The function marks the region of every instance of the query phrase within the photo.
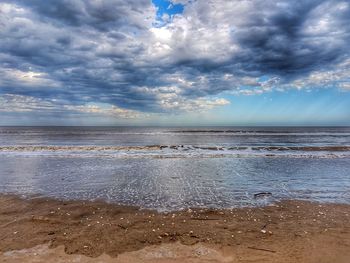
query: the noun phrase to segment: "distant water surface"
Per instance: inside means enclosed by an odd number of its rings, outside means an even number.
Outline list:
[[[350,203],[350,127],[201,127],[163,127],[159,128],[149,127],[0,127],[0,192],[28,195],[36,194],[67,199],[102,199],[112,202],[162,210],[182,209],[188,207],[212,207],[223,208],[261,204],[282,199],[303,199],[324,202]],[[254,194],[259,192],[272,192],[272,198],[255,199]]]

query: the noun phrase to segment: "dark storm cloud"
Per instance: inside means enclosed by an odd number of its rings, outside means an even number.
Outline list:
[[[144,8],[150,5],[149,0],[114,1],[114,0],[95,1],[73,0],[48,0],[44,1],[40,0],[17,0],[16,2],[29,8],[38,13],[41,18],[48,19],[48,21],[53,19],[57,22],[73,26],[84,26],[88,25],[98,29],[107,31],[114,26],[127,26],[144,27],[142,21],[137,18],[138,14],[142,16]]]
[[[329,65],[338,60],[348,56],[350,27],[349,26],[350,19],[349,10],[343,12],[338,11],[331,17],[333,24],[330,32],[312,36],[304,31],[311,19],[322,19],[322,14],[327,14],[327,8],[338,3],[335,1],[308,1],[297,2],[291,1],[284,9],[278,9],[274,12],[266,17],[257,16],[251,18],[250,26],[238,30],[234,37],[236,37],[240,46],[243,47],[243,54],[241,58],[247,65],[247,69],[258,70],[267,74],[275,74],[297,77],[301,74],[307,73],[313,70]],[[333,34],[340,28],[344,30],[341,36]],[[332,43],[335,38],[340,38],[339,41]]]
[[[105,103],[139,111],[160,112],[176,109],[174,105],[181,105],[185,108],[184,103],[199,98],[218,95],[224,91],[235,91],[249,88],[248,92],[262,92],[276,87],[293,86],[297,81],[299,86],[335,85],[338,81],[347,82],[350,35],[350,7],[347,1],[334,0],[278,1],[193,1],[189,3],[182,1],[185,5],[183,14],[177,14],[168,24],[155,28],[156,10],[149,0],[134,0],[130,1],[112,0],[91,1],[87,0],[16,0],[12,1],[0,1],[0,69],[2,76],[0,80],[0,93],[29,96],[41,99],[57,99],[71,105],[83,105],[89,103]],[[332,71],[331,77],[323,74]],[[259,80],[270,77],[270,81]]]

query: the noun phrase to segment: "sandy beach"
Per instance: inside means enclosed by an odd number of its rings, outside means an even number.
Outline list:
[[[105,203],[101,201],[94,202],[76,201],[61,201],[43,198],[22,199],[16,196],[2,195],[0,199],[0,262],[7,262],[312,262],[323,263],[330,262],[347,263],[350,259],[350,205],[323,204],[301,201],[283,201],[266,207],[240,208],[229,210],[188,209],[184,211],[165,213]]]

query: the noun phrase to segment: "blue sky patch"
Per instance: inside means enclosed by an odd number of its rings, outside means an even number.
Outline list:
[[[167,22],[168,21],[164,21],[163,16],[165,15],[169,15],[170,19],[174,16],[174,15],[183,13],[184,7],[184,5],[180,4],[174,4],[170,1],[164,0],[152,0],[152,2],[157,8],[157,21],[162,23],[163,24]]]

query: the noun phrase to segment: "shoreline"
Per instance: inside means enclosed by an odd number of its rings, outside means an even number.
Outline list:
[[[289,200],[262,207],[254,207],[227,209],[192,209],[174,212],[158,212],[151,210],[143,210],[133,207],[110,204],[100,201],[63,201],[41,197],[33,199],[25,199],[12,195],[0,195],[0,261],[5,261],[10,251],[28,249],[38,246],[47,246],[48,251],[56,251],[53,255],[84,255],[88,259],[107,256],[112,260],[117,260],[129,253],[137,253],[151,247],[164,250],[164,246],[179,250],[179,255],[196,246],[202,246],[206,249],[217,251],[223,261],[223,254],[230,256],[232,262],[251,262],[247,259],[263,257],[265,262],[349,262],[350,256],[350,205],[342,204],[323,204],[304,201]],[[165,257],[158,262],[174,262]],[[204,256],[200,262],[209,258]],[[211,262],[225,262],[219,260]]]

